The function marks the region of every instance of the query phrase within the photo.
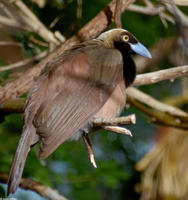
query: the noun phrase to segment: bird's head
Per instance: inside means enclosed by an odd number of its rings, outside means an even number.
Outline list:
[[[124,54],[133,55],[133,54],[137,54],[148,58],[152,58],[151,54],[150,53],[147,48],[136,39],[136,37],[126,30],[122,29],[112,29],[101,34],[97,39],[104,41],[105,45],[109,47],[110,48],[115,48],[119,50]]]

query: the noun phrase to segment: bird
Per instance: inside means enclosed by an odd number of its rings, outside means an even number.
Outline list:
[[[83,136],[89,144],[88,136],[93,130],[92,121],[97,118],[113,118],[120,115],[125,105],[126,88],[132,84],[136,76],[136,67],[131,55],[138,54],[148,58],[152,57],[147,48],[136,39],[136,37],[125,29],[115,28],[102,33],[97,38],[86,41],[74,46],[53,58],[45,67],[35,82],[29,93],[26,103],[24,113],[24,121],[23,130],[9,171],[7,195],[15,192],[19,186],[27,156],[31,148],[40,141],[39,159],[44,159],[54,152],[60,144],[70,139],[78,139]]]

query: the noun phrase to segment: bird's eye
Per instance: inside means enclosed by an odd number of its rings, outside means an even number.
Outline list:
[[[122,37],[125,42],[126,40],[126,43],[129,39],[129,36],[127,35],[123,35],[123,37]]]

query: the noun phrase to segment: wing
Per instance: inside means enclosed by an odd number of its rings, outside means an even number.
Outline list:
[[[117,84],[123,79],[123,63],[121,53],[114,49],[108,49],[101,45],[95,44],[97,45],[88,45],[73,49],[67,52],[50,64],[47,70],[42,76],[43,81],[47,82],[47,86],[43,100],[43,102],[37,112],[34,119],[34,124],[37,129],[37,133],[40,135],[41,143],[40,153],[39,154],[40,158],[45,158],[50,154],[62,143],[84,126],[105,103],[112,93]],[[39,87],[37,91],[41,91]]]

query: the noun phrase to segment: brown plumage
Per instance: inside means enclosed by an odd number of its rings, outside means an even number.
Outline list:
[[[135,37],[127,31],[122,29],[113,29],[102,34],[97,38],[83,43],[73,47],[51,61],[47,65],[32,88],[26,104],[24,116],[24,127],[12,164],[9,175],[8,186],[8,194],[15,192],[19,184],[22,174],[28,152],[33,145],[40,141],[40,148],[39,157],[43,159],[50,155],[57,147],[65,141],[71,138],[79,138],[81,135],[90,133],[92,130],[92,119],[96,117],[108,118],[112,118],[120,114],[125,104],[125,90],[134,80],[136,73],[136,69],[130,55],[136,53],[146,57],[152,57],[145,47],[139,43]]]

